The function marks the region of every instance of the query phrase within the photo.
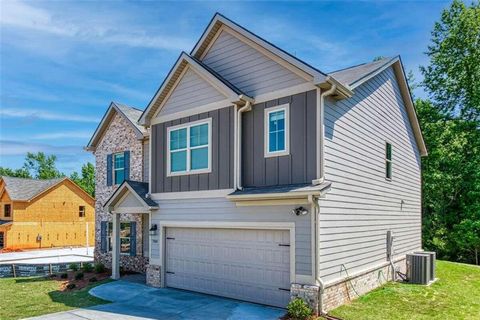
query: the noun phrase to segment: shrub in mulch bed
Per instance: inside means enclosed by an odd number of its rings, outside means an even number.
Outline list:
[[[69,271],[69,272],[61,274],[60,277],[52,278],[60,282],[60,291],[66,291],[79,290],[89,285],[89,284],[104,280],[110,277],[110,272],[97,273],[93,271],[91,272],[84,272],[80,271],[80,272]]]

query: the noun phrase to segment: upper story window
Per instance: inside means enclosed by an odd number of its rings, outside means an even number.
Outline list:
[[[167,128],[167,175],[170,176],[186,174],[203,173],[207,173],[211,171],[211,119],[207,119],[171,127]]]
[[[4,207],[4,217],[11,217],[11,204],[5,204]]]
[[[113,176],[114,184],[119,184],[123,182],[125,178],[125,157],[123,152],[121,153],[117,153],[113,155]]]
[[[385,155],[385,176],[387,180],[391,180],[392,178],[392,152],[393,152],[391,144],[387,142],[386,144]]]
[[[289,154],[289,104],[285,104],[265,109],[265,157],[280,156]]]
[[[85,206],[79,206],[79,217],[85,217]]]

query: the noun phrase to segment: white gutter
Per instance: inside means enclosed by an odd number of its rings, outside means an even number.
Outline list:
[[[252,105],[250,100],[247,100],[244,106],[239,109],[235,114],[237,119],[236,120],[237,128],[236,133],[237,131],[237,136],[235,140],[236,144],[234,144],[237,156],[234,157],[235,162],[234,163],[234,167],[236,167],[234,179],[235,184],[234,187],[237,190],[242,190],[241,172],[242,146],[241,148],[242,134],[242,118],[241,113],[246,111],[250,111]]]
[[[324,123],[324,101],[325,97],[331,95],[335,92],[337,88],[337,84],[332,84],[329,90],[322,92],[320,88],[317,89],[317,118],[316,139],[317,143],[316,158],[317,160],[316,165],[316,169],[317,177],[314,181],[313,179],[311,184],[316,185],[320,184],[324,182],[325,174],[324,175],[325,170],[324,147],[325,126]]]

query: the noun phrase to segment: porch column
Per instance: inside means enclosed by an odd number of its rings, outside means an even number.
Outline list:
[[[120,256],[120,214],[116,213],[112,213],[113,217],[112,230],[112,272],[111,279],[120,279],[120,260],[119,262]]]

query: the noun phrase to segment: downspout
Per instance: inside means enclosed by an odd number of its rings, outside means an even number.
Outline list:
[[[236,145],[237,153],[238,156],[235,158],[237,166],[237,168],[235,172],[236,176],[236,179],[234,179],[236,182],[235,189],[238,190],[242,190],[241,171],[242,147],[241,143],[242,141],[242,118],[241,114],[246,111],[250,111],[251,109],[251,103],[250,101],[246,101],[245,105],[239,109],[238,108],[237,115],[237,141]]]
[[[317,141],[316,160],[317,158],[316,167],[317,178],[311,182],[313,185],[317,185],[323,183],[325,176],[324,171],[325,173],[324,145],[325,128],[324,121],[324,101],[325,97],[331,95],[335,92],[337,88],[336,84],[332,84],[330,88],[326,91],[320,93],[320,88],[317,89],[317,110],[316,108],[317,116],[316,141]]]
[[[323,315],[323,314],[327,314],[326,313],[323,307],[323,302],[324,282],[321,278],[320,275],[319,256],[320,252],[319,245],[319,214],[320,210],[318,200],[318,198],[312,196],[307,199],[311,203],[313,210],[312,214],[314,215],[315,232],[314,236],[315,252],[315,278],[316,284],[319,288],[318,295],[319,313]]]

